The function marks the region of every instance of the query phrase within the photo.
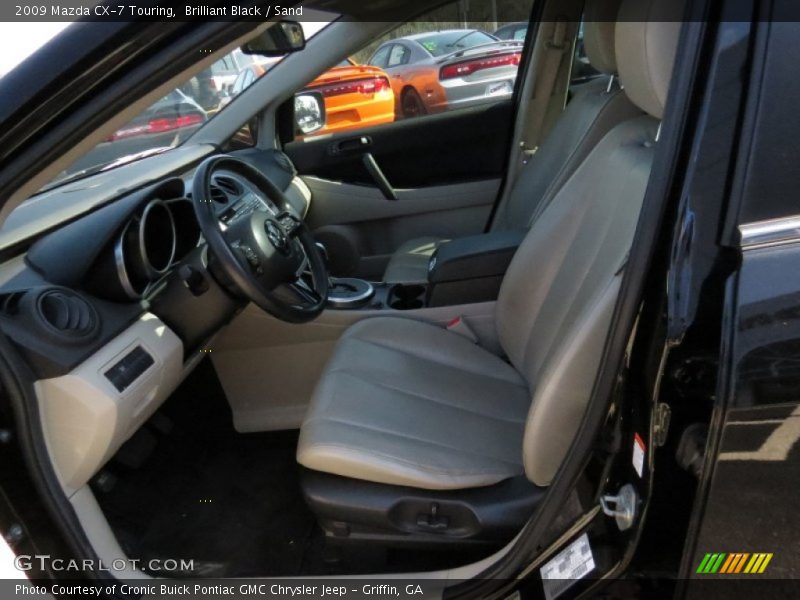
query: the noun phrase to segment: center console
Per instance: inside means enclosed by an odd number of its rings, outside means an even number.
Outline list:
[[[329,308],[344,309],[354,309],[363,307],[368,305],[375,294],[375,288],[373,284],[364,280],[353,278],[335,278],[331,277],[329,281],[328,304]]]
[[[523,230],[494,232],[461,238],[441,244],[429,262],[427,302],[427,306],[442,306],[490,301],[497,298],[503,278],[512,259],[527,232]]]
[[[415,283],[375,284],[352,278],[332,278],[329,296],[329,307],[336,309],[368,309],[413,310],[429,307],[449,306],[491,301],[497,298],[502,280],[514,254],[525,236],[525,230],[494,232],[457,239],[441,244],[429,261],[428,280],[425,284]]]
[[[411,310],[426,307],[426,297],[427,285],[417,284],[412,285],[376,283],[354,278],[338,278],[332,277],[329,284],[328,307],[332,309],[349,310],[374,310],[378,309]]]

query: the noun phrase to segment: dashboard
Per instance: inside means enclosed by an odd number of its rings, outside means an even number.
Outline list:
[[[202,357],[204,347],[246,304],[218,270],[201,234],[190,195],[192,170],[116,196],[92,212],[65,224],[37,240],[25,253],[0,266],[0,328],[11,340],[32,373],[47,443],[62,484],[69,493],[79,489],[164,401]],[[258,206],[278,211],[257,188],[220,171],[213,179],[211,194],[222,230]],[[293,174],[266,152],[253,159],[287,195],[292,208],[304,216],[310,199],[297,185]]]
[[[196,220],[190,192],[184,190],[183,180],[171,180],[159,185],[153,192],[151,198],[129,218],[116,239],[113,256],[117,279],[115,283],[119,289],[113,290],[108,288],[107,270],[101,270],[92,286],[100,297],[112,294],[116,297],[137,300],[148,297],[166,273],[187,258],[192,251],[203,243],[202,234]],[[225,229],[239,218],[250,214],[255,210],[265,208],[274,214],[279,212],[277,208],[264,194],[232,174],[221,172],[214,175],[211,187],[211,199],[215,206],[221,228]]]
[[[187,356],[195,351],[241,308],[242,302],[222,274],[214,270],[214,257],[209,255],[196,219],[191,194],[193,169],[109,199],[104,205],[58,228],[36,241],[24,256],[24,272],[0,285],[0,327],[18,344],[38,376],[46,377],[68,372],[109,341],[147,309],[163,319],[182,339]],[[260,190],[223,170],[215,175],[211,188],[211,195],[222,229],[260,205],[276,213],[277,209]],[[254,151],[247,159],[286,192],[288,200],[298,214],[305,215],[311,198],[299,188],[290,162],[279,152]],[[92,326],[79,331],[52,321],[58,315],[80,317]]]
[[[97,278],[92,285],[99,295],[113,295],[133,300],[146,297],[154,284],[201,242],[201,234],[193,215],[193,207],[190,200],[182,197],[161,199],[158,194],[130,219],[115,240],[113,258],[117,277],[114,281],[119,290],[103,289],[108,280]]]

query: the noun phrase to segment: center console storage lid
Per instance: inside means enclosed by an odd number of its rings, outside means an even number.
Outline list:
[[[428,280],[431,284],[499,276],[504,274],[512,258],[528,231],[522,230],[493,232],[461,238],[441,244],[434,254],[429,265]]]

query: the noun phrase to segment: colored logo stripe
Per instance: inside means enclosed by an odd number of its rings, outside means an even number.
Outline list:
[[[736,574],[740,573],[751,574],[757,574],[764,573],[767,566],[773,557],[773,553],[706,553],[703,559],[697,569],[695,573],[704,574]]]
[[[736,559],[738,555],[734,554],[729,554],[722,566],[720,572],[727,573],[730,568],[732,564]]]
[[[717,572],[726,556],[726,553],[707,553],[697,570],[697,573],[713,574]]]
[[[744,566],[745,562],[749,557],[749,553],[735,553],[730,555],[732,559],[729,559],[719,572],[724,574],[739,573]]]
[[[765,571],[766,567],[773,557],[773,553],[755,553],[743,572],[748,573],[762,573]]]

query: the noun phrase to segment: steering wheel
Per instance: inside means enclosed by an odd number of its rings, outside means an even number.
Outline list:
[[[307,322],[318,316],[325,307],[328,291],[328,275],[324,260],[308,228],[289,203],[282,191],[263,174],[248,163],[228,155],[216,155],[200,163],[194,176],[192,197],[195,213],[204,237],[224,273],[244,296],[275,317],[293,323]],[[229,202],[236,212],[226,223],[221,222],[218,203],[212,196],[211,186],[215,176],[222,173],[240,185],[241,193]]]

